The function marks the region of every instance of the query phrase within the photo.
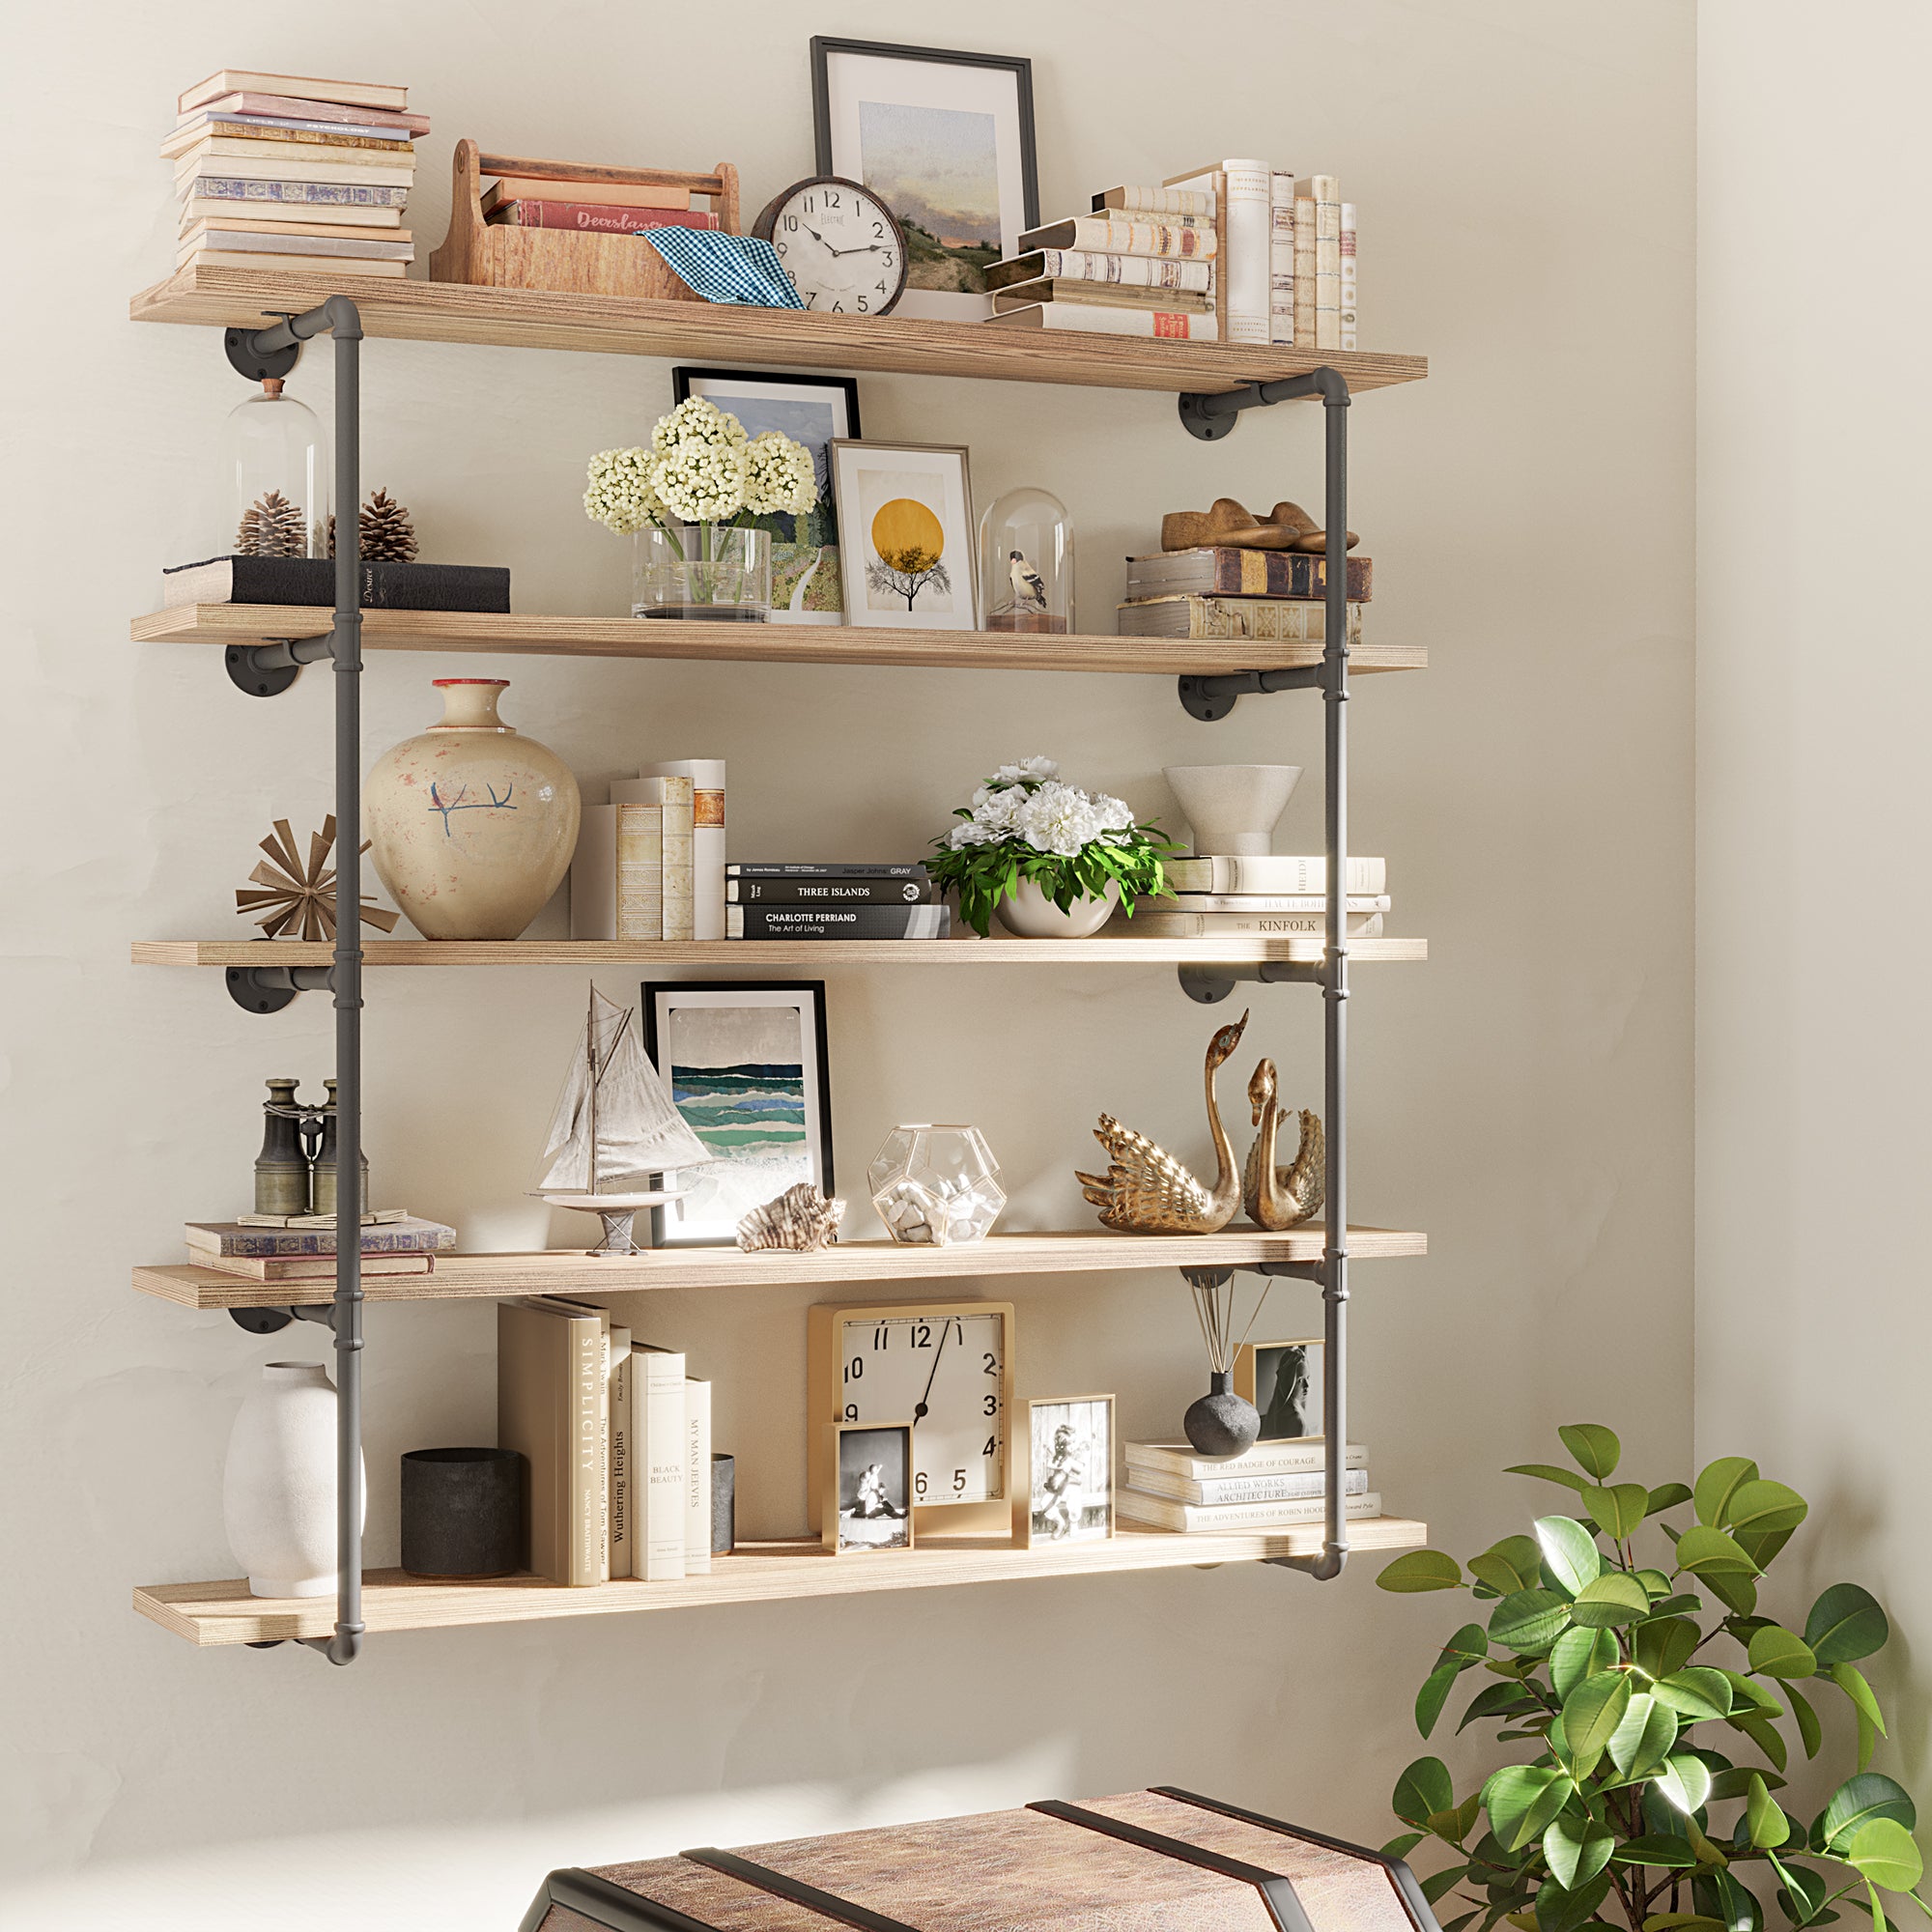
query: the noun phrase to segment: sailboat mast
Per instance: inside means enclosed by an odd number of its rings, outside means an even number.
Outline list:
[[[595,1029],[595,988],[593,983],[589,990],[586,1013],[585,1042],[586,1065],[589,1082],[588,1107],[589,1111],[589,1193],[598,1194],[597,1149],[598,1140],[597,1091],[600,1070],[597,1062]]]

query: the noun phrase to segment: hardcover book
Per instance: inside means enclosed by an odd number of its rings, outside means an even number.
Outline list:
[[[488,222],[498,225],[594,232],[636,234],[648,227],[678,226],[714,231],[722,225],[716,213],[683,208],[635,207],[570,201],[517,198],[496,204],[485,216]]]
[[[888,905],[836,906],[781,904],[727,905],[727,938],[752,941],[765,939],[945,939],[951,935],[951,909],[943,905],[892,906]]]
[[[177,180],[177,193],[186,197],[190,205],[184,213],[190,215],[208,212],[193,205],[198,202],[239,202],[269,205],[310,205],[318,207],[364,207],[399,210],[407,205],[410,187],[298,179],[264,179],[244,177],[225,169]]]
[[[185,1223],[185,1238],[191,1251],[233,1257],[333,1257],[336,1252],[336,1231],[333,1227],[299,1229],[225,1223]],[[364,1226],[359,1245],[363,1255],[452,1251],[457,1241],[454,1228],[414,1216]]]
[[[727,878],[752,879],[874,877],[925,880],[928,875],[924,862],[731,862],[725,867]]]
[[[1174,1501],[1206,1506],[1300,1500],[1325,1495],[1325,1470],[1272,1475],[1221,1477],[1197,1480],[1177,1477],[1143,1464],[1130,1467],[1133,1486],[1144,1493]],[[1352,1496],[1368,1492],[1369,1479],[1367,1468],[1347,1468],[1343,1475],[1344,1493]]]
[[[1188,313],[1168,309],[1110,308],[1084,302],[1052,301],[999,311],[987,319],[987,326],[1045,328],[1210,342],[1218,339],[1218,319],[1213,313]]]
[[[407,87],[385,84],[338,81],[240,70],[221,70],[178,97],[178,111],[184,115],[229,94],[254,92],[361,108],[400,111],[407,107]]]
[[[693,788],[692,884],[693,901],[692,937],[701,941],[724,938],[726,818],[726,760],[701,758],[656,762],[642,767],[639,781],[614,781],[611,789],[613,803],[645,795],[633,788],[666,778],[689,779]]]
[[[190,1249],[189,1258],[192,1264],[242,1278],[266,1282],[335,1282],[336,1257],[273,1257],[224,1256],[217,1253]],[[363,1255],[359,1273],[364,1279],[433,1273],[434,1256],[428,1252],[401,1252]]]
[[[1326,892],[1327,866],[1323,856],[1260,855],[1223,856],[1201,855],[1165,860],[1165,879],[1173,891],[1219,894],[1281,893],[1321,895]],[[1347,863],[1347,890],[1351,894],[1382,894],[1386,892],[1386,861],[1379,857],[1350,856]]]
[[[1117,287],[1128,286],[1180,291],[1212,296],[1214,270],[1210,262],[1075,249],[1049,248],[1035,250],[990,266],[984,273],[988,289],[995,291],[1047,278]]]
[[[1205,314],[1213,308],[1209,295],[1168,288],[1142,287],[1059,278],[1044,278],[1004,287],[993,294],[995,314],[1027,304],[1056,302],[1091,306],[1164,310],[1177,313]]]
[[[1259,1441],[1234,1458],[1203,1458],[1186,1441],[1128,1442],[1123,1445],[1124,1462],[1130,1471],[1141,1465],[1160,1469],[1174,1476],[1194,1481],[1326,1469],[1327,1443],[1323,1438],[1300,1438],[1277,1441]],[[1350,1443],[1345,1449],[1344,1468],[1350,1470],[1367,1467],[1366,1446]]]
[[[1269,597],[1283,599],[1319,599],[1326,595],[1327,564],[1325,554],[1223,547],[1203,548],[1129,557],[1126,562],[1126,597],[1133,602],[1178,594]],[[1347,558],[1347,598],[1352,603],[1370,602],[1373,588],[1373,559],[1352,554]]]
[[[1300,1500],[1207,1506],[1179,1502],[1126,1487],[1118,1492],[1117,1508],[1120,1518],[1170,1531],[1201,1534],[1271,1528],[1321,1521],[1325,1515],[1325,1498],[1319,1496]],[[1373,1519],[1382,1515],[1381,1496],[1376,1492],[1344,1496],[1345,1516],[1350,1520]]]
[[[327,558],[231,555],[164,568],[164,608],[206,604],[277,605],[328,608],[334,605],[334,560]],[[360,566],[360,597],[364,609],[508,613],[510,575],[506,567],[365,561]]]
[[[1121,605],[1118,610],[1119,635],[1190,639],[1321,642],[1326,639],[1325,605],[1321,601],[1189,595],[1167,596]],[[1351,646],[1361,642],[1363,605],[1352,602],[1347,605],[1347,640]]]
[[[531,1571],[560,1584],[582,1586],[602,1581],[606,1555],[603,1535],[602,1414],[608,1322],[585,1311],[569,1315],[538,1298],[498,1302],[497,1444],[524,1457],[526,1561]],[[585,1503],[585,1484],[594,1474],[596,1493]]]
[[[1094,194],[1092,202],[1093,213],[1098,213],[1108,210],[1120,210],[1135,213],[1198,216],[1211,220],[1216,213],[1216,197],[1212,191],[1172,186],[1119,186]]]
[[[292,117],[299,121],[333,123],[355,126],[400,126],[414,136],[430,132],[430,117],[398,109],[381,108],[271,93],[238,91],[220,95],[197,105],[200,112],[267,117]]]
[[[1325,932],[1325,914],[1272,914],[1191,913],[1149,911],[1112,920],[1104,930],[1115,937],[1181,938],[1322,936]],[[1346,915],[1347,937],[1375,938],[1383,936],[1383,914]]]
[[[937,903],[942,895],[930,879],[801,876],[781,879],[731,878],[724,881],[727,904],[777,903],[796,905],[835,905],[857,904],[905,905]]]
[[[1206,261],[1214,258],[1219,242],[1212,217],[1174,215],[1157,218],[1135,217],[1122,213],[1074,216],[1029,230],[1018,238],[1015,253],[1024,254],[1037,249],[1066,248],[1143,256],[1183,257]]]
[[[642,1508],[638,1514],[634,1575],[645,1580],[673,1580],[684,1577],[688,1512],[687,1470],[690,1443],[686,1424],[686,1359],[683,1353],[634,1342],[632,1355],[635,1450],[642,1483]]]

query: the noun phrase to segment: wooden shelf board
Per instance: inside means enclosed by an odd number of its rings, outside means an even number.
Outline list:
[[[1320,962],[1323,949],[1320,935],[1213,939],[1163,939],[1103,936],[1078,941],[1010,939],[721,941],[487,941],[363,940],[364,966],[568,966],[582,969],[623,966],[958,965],[1231,964],[1280,961]],[[140,940],[130,943],[131,961],[137,965],[229,967],[328,965],[333,957],[331,941],[213,940]],[[1351,965],[1426,961],[1426,939],[1351,939],[1348,952]]]
[[[591,1256],[580,1251],[439,1256],[430,1274],[366,1276],[363,1293],[371,1301],[505,1296],[561,1293],[604,1296],[648,1291],[837,1284],[848,1286],[1149,1268],[1221,1266],[1257,1262],[1320,1261],[1326,1233],[1321,1223],[1278,1233],[1235,1229],[1211,1236],[1133,1236],[1094,1228],[1069,1232],[994,1235],[981,1243],[927,1248],[868,1239],[804,1254],[705,1247],[670,1248],[628,1257]],[[333,1293],[332,1280],[264,1282],[192,1264],[135,1267],[134,1288],[186,1308],[213,1309],[327,1301]],[[1427,1237],[1420,1232],[1350,1227],[1350,1260],[1408,1259],[1427,1254]]]
[[[214,268],[192,264],[131,298],[133,321],[260,327],[282,311],[306,309],[340,292],[354,298],[368,336],[686,358],[711,362],[1016,381],[1170,392],[1222,390],[1332,366],[1356,392],[1425,378],[1427,358],[1406,355],[1212,344],[882,317],[876,318],[441,283],[413,279],[337,278],[304,270]]]
[[[1322,656],[1320,644],[1275,641],[1195,641],[1086,634],[1047,635],[912,629],[372,610],[364,613],[364,649],[717,662],[784,663],[1130,674],[1207,674],[1317,665]],[[199,605],[164,609],[131,620],[131,640],[233,644],[323,636],[331,628],[331,611],[314,607]],[[1427,668],[1427,646],[1396,644],[1356,647],[1349,656],[1351,674]]]
[[[928,1539],[913,1551],[830,1557],[813,1539],[745,1546],[732,1555],[715,1558],[711,1575],[665,1582],[621,1581],[569,1589],[527,1575],[475,1583],[426,1581],[390,1569],[366,1574],[361,1606],[369,1634],[832,1596],[1040,1577],[1133,1572],[1321,1554],[1323,1529],[1313,1524],[1273,1531],[1183,1535],[1127,1528],[1104,1543],[1022,1549],[991,1539]],[[201,1647],[330,1634],[336,1613],[334,1597],[276,1600],[252,1598],[243,1579],[145,1586],[134,1590],[137,1612]],[[1428,1526],[1398,1517],[1350,1522],[1350,1547],[1365,1552],[1422,1547]]]

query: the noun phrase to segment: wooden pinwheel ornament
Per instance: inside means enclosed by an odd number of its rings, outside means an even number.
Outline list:
[[[238,915],[255,915],[266,938],[315,941],[335,937],[335,869],[328,862],[336,839],[336,821],[332,814],[326,817],[322,829],[310,836],[306,867],[301,863],[289,821],[275,820],[272,835],[260,842],[269,862],[258,865],[249,879],[263,890],[237,889]],[[394,928],[401,914],[373,905],[365,894],[360,910],[361,920],[386,933]]]

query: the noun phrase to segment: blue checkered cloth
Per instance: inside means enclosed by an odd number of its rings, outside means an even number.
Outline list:
[[[696,294],[710,302],[794,310],[806,307],[770,243],[760,239],[680,227],[664,227],[640,231],[677,275]]]

